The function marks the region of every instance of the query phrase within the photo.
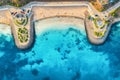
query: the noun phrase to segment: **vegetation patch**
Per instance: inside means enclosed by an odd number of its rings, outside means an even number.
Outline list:
[[[118,7],[118,8],[114,10],[109,13],[110,15],[117,18],[118,17],[120,17],[120,13],[119,15],[120,11],[120,7]]]
[[[97,23],[98,19],[96,18],[94,18],[93,21],[96,28],[98,29],[98,28],[102,29],[106,26],[104,25],[108,25],[109,23],[109,22],[105,20],[101,20],[103,23],[102,27],[101,25],[100,27]]]
[[[23,43],[28,41],[28,31],[25,27],[23,28],[18,28],[18,38],[21,43]]]
[[[98,2],[93,0],[92,2],[91,0],[91,4],[99,11],[102,11],[106,9]]]
[[[106,31],[102,31],[98,32],[99,31],[94,31],[94,35],[100,38],[104,37]]]
[[[0,6],[5,5],[9,5],[19,7],[23,6],[29,2],[33,0],[0,0]]]

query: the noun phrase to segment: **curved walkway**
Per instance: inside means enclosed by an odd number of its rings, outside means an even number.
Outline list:
[[[103,12],[101,12],[97,11],[91,3],[86,1],[80,1],[66,2],[40,2],[34,1],[36,2],[31,2],[26,5],[20,8],[31,8],[31,9],[36,6],[39,6],[44,7],[42,6],[47,7],[54,7],[52,6],[56,7],[59,6],[64,7],[68,6],[67,7],[73,6],[71,7],[83,7],[81,6],[85,7],[88,7],[88,12],[89,10],[90,15],[95,16],[96,14],[100,16],[102,18],[103,18],[107,15],[109,15],[107,14],[113,10],[117,9],[120,5],[120,2],[116,3],[115,5]],[[4,5],[6,6],[0,6],[0,11],[9,10],[11,8],[17,8],[9,5]],[[0,20],[0,24],[2,22],[5,23],[3,21]],[[3,17],[7,15],[5,15],[3,16],[2,14]]]

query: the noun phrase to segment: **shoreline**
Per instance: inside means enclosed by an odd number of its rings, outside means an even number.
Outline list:
[[[45,19],[39,20],[34,23],[35,25],[35,30],[36,34],[40,34],[44,31],[48,30],[53,29],[61,30],[69,28],[68,27],[68,25],[72,27],[73,26],[83,32],[85,32],[84,21],[82,18],[71,17],[67,17],[63,16],[65,17],[61,16],[63,17],[54,17]],[[46,23],[48,24],[45,24]]]
[[[8,36],[6,35],[12,35],[11,27],[8,25],[4,24],[0,24],[0,34],[1,34]]]
[[[41,34],[41,33],[50,29],[61,30],[63,30],[68,28],[70,27],[65,27],[66,24],[66,26],[70,25],[73,26],[71,25],[75,26],[73,28],[79,29],[81,31],[82,29],[84,33],[85,32],[86,37],[88,37],[88,41],[92,44],[95,45],[99,45],[97,43],[93,42],[89,39],[88,32],[85,26],[85,22],[84,24],[85,21],[81,18],[77,17],[73,17],[72,15],[72,17],[64,16],[60,17],[62,16],[54,16],[56,17],[51,17],[40,20],[35,21],[33,25],[34,25],[35,28],[34,33],[35,33],[34,37]],[[11,33],[11,31],[9,27],[11,26],[4,24],[3,24],[0,24],[0,26],[3,25],[2,26],[4,25],[4,29],[4,30],[8,30],[10,32],[3,32],[5,31],[0,32],[0,35],[1,34],[10,36],[8,35],[11,35],[12,37],[13,33]],[[120,22],[120,18],[118,18],[114,20],[109,26],[109,30],[107,34],[105,35],[109,35],[110,33],[111,28],[115,23]],[[33,38],[33,42],[31,47],[29,45],[29,48],[27,49],[29,49],[33,46],[35,45],[33,45],[35,40],[34,39],[36,38]],[[105,42],[107,38],[105,38],[101,43],[100,45],[105,43]],[[60,24],[65,25],[61,27],[55,27],[55,26],[59,25],[60,26]],[[0,27],[0,31],[3,29],[3,26],[2,28]],[[39,25],[43,26],[42,25],[45,27],[39,27]],[[46,23],[47,20],[47,24],[43,24]],[[53,22],[52,24],[50,23]],[[55,19],[55,23],[54,21]],[[63,22],[60,22],[61,21]],[[54,26],[51,26],[52,25]]]
[[[43,22],[43,23],[39,23],[45,25],[46,27],[45,29],[47,29],[47,25],[51,24],[50,25],[62,24],[63,23],[63,26],[64,24],[67,25],[68,24],[68,25],[77,25],[77,27],[76,28],[78,28],[78,29],[84,29],[84,19],[79,17],[75,17],[75,16],[54,16],[54,17],[47,17],[48,18],[40,19],[40,20],[37,20],[33,22],[34,23],[34,26],[36,28],[35,26],[37,22]],[[11,31],[12,29],[11,29],[12,28],[11,25],[3,24],[3,23],[0,23],[0,26],[2,26],[2,27],[0,27],[0,33],[2,33],[2,34],[7,34],[7,33],[10,33],[11,35],[13,34],[11,32],[13,32]],[[63,27],[61,26],[61,28],[60,27],[55,27],[55,26],[53,26],[53,28],[52,28],[52,26],[51,26],[51,28],[53,29],[54,27],[55,29],[63,29],[68,27]],[[4,30],[9,30],[9,32],[6,31],[7,32],[3,31],[3,28]],[[43,24],[43,23],[46,23],[46,20],[49,24]],[[42,30],[44,30],[44,28],[43,29],[41,29],[42,27],[38,28]],[[51,22],[53,22],[52,24]],[[78,26],[80,26],[79,28]],[[57,20],[57,21],[54,21]],[[78,24],[78,23],[80,23]],[[81,26],[83,26],[81,27]],[[8,29],[8,28],[10,28]],[[69,24],[68,23],[69,23]],[[49,26],[48,26],[49,27]],[[10,30],[11,29],[11,30]]]

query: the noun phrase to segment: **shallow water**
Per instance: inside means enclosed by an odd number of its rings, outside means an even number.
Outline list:
[[[69,24],[67,29],[60,30],[54,29],[44,31],[42,34],[37,34],[36,37],[35,43],[32,49],[24,51],[21,51],[17,49],[14,43],[14,41],[11,35],[5,35],[1,33],[0,36],[0,80],[120,80],[120,33],[119,35],[120,29],[120,22],[119,22],[115,24],[114,24],[106,42],[102,45],[97,46],[90,44],[87,40],[86,33],[84,32],[80,32],[82,31],[73,27],[75,26],[69,26]]]

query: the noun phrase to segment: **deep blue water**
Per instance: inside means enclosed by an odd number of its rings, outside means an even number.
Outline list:
[[[48,30],[42,33],[43,34],[36,35],[36,38],[35,43],[32,49],[24,51],[21,51],[15,47],[14,41],[11,35],[7,36],[0,34],[0,80],[120,80],[120,29],[120,22],[119,22],[115,24],[114,24],[106,42],[102,45],[96,46],[89,43],[85,34],[85,32],[83,33],[79,30],[72,27],[68,27],[68,29],[62,30],[56,30],[54,29]]]

